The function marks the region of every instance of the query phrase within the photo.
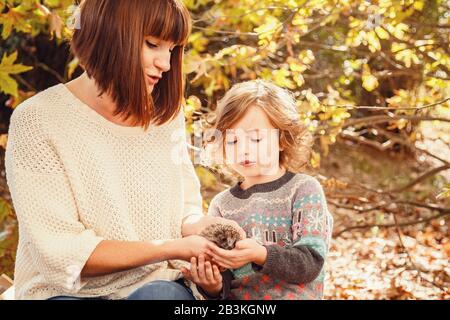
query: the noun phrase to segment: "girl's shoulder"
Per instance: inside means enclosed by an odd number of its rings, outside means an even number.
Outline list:
[[[320,183],[317,177],[304,173],[294,173],[292,181],[297,184],[319,184],[320,186]]]
[[[311,196],[324,197],[324,191],[322,186],[317,177],[313,176],[303,173],[296,173],[291,181],[291,188],[293,197],[295,198],[307,196]]]
[[[220,206],[220,204],[228,202],[232,197],[231,193],[230,192],[231,187],[227,188],[213,196],[213,197],[211,200],[210,205],[216,205]]]

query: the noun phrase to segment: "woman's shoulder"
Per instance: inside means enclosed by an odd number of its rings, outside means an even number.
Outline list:
[[[59,84],[48,88],[38,93],[19,104],[14,110],[11,116],[11,122],[12,126],[16,121],[24,122],[22,121],[29,122],[32,124],[39,120],[42,121],[44,115],[51,115],[54,110],[55,105],[59,105],[63,102],[62,96],[63,92],[62,88],[63,84]]]

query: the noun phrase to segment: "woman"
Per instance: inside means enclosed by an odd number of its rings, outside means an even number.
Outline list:
[[[181,104],[183,95],[182,62],[183,52],[190,30],[189,13],[179,0],[127,1],[85,0],[81,5],[80,28],[75,30],[71,45],[86,73],[66,84],[59,84],[40,93],[18,106],[12,114],[5,162],[8,183],[19,224],[19,238],[15,274],[16,299],[79,299],[83,298],[126,299],[192,299],[201,297],[194,284],[181,278],[180,268],[192,257],[203,254],[212,243],[195,234],[205,226],[216,221],[203,217],[199,182],[184,146],[177,137],[184,137],[184,120]]]

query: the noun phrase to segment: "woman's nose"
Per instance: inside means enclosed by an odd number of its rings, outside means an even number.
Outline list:
[[[165,72],[169,71],[171,66],[170,63],[171,57],[171,53],[169,52],[163,52],[156,56],[154,62],[155,66],[163,72]]]

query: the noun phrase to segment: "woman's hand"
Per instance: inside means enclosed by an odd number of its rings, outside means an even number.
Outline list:
[[[213,296],[218,296],[222,289],[223,285],[222,280],[222,276],[217,265],[213,264],[209,261],[205,261],[204,255],[199,255],[198,260],[194,257],[191,258],[191,266],[190,270],[183,268],[181,270],[185,278],[194,282],[198,286],[200,287],[209,294]]]
[[[196,235],[192,235],[177,240],[175,244],[177,253],[177,258],[187,261],[190,261],[191,257],[196,257],[201,255],[206,256],[207,249],[217,247],[214,243],[208,240],[201,236]]]
[[[235,269],[239,268],[248,263],[255,263],[262,266],[265,262],[267,257],[267,249],[254,240],[249,238],[237,242],[235,248],[232,250],[225,250],[218,247],[214,245],[208,245],[208,249],[207,254],[212,257],[212,261],[227,269]]]

